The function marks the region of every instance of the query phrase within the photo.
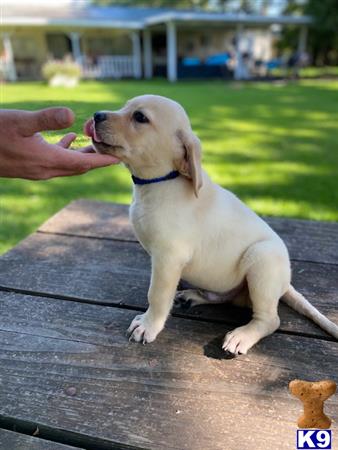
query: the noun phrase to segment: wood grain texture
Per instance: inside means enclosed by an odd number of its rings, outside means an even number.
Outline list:
[[[39,227],[39,231],[50,233],[59,233],[69,235],[92,237],[97,238],[116,239],[136,242],[137,240],[132,230],[128,217],[129,205],[95,201],[89,200],[77,200],[72,202],[45,222]]]
[[[124,205],[84,200],[79,200],[71,203],[42,225],[39,230],[43,232],[112,239],[120,239],[130,241],[137,241],[128,220],[128,205]],[[289,249],[291,258],[298,260],[325,263],[338,264],[338,223],[322,222],[265,217],[265,219],[270,225],[285,241]]]
[[[23,241],[0,259],[0,286],[56,296],[62,296],[83,301],[113,305],[122,305],[144,309],[147,305],[147,294],[150,276],[150,262],[148,256],[138,243],[124,242],[36,233]],[[293,262],[293,284],[317,307],[332,320],[338,323],[337,297],[338,287],[338,266],[298,262]],[[175,310],[176,314],[232,324],[245,323],[251,318],[248,311],[223,305],[195,307],[189,311]],[[281,329],[285,331],[311,334],[315,336],[328,336],[314,324],[282,304],[280,310],[282,322]]]
[[[338,223],[334,222],[311,221],[268,217],[263,217],[266,221],[282,238],[288,247],[291,259],[302,261],[306,261],[330,264],[338,264]]]
[[[3,450],[78,450],[80,449],[75,447],[57,443],[35,437],[29,436],[11,431],[0,429],[0,449]]]
[[[20,420],[30,420],[74,435],[107,440],[114,446],[153,450],[229,450],[294,449],[297,417],[301,411],[300,402],[288,393],[288,382],[294,378],[311,379],[331,378],[337,382],[338,343],[295,336],[275,335],[259,343],[248,355],[232,360],[221,359],[220,341],[227,328],[218,324],[199,323],[187,319],[170,318],[166,328],[154,343],[144,346],[128,342],[124,332],[135,312],[112,308],[51,299],[37,298],[10,293],[0,293],[0,375],[2,382],[0,393],[0,414]],[[333,420],[333,434],[337,433],[338,396],[333,396],[326,404],[326,412]]]

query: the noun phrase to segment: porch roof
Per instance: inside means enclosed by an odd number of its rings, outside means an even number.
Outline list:
[[[65,26],[88,28],[143,29],[149,26],[172,22],[191,24],[243,24],[268,26],[272,24],[283,24],[306,25],[312,22],[311,16],[286,16],[282,15],[276,16],[250,15],[242,13],[237,14],[182,10],[162,8],[145,8],[114,6],[110,7],[99,7],[81,3],[62,6],[49,6],[41,4],[37,7],[13,3],[2,6],[2,25],[41,26],[48,26],[52,27]]]

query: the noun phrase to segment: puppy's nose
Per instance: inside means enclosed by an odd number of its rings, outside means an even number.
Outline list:
[[[98,123],[106,120],[107,118],[107,117],[106,113],[98,111],[94,113],[94,119],[95,123]]]

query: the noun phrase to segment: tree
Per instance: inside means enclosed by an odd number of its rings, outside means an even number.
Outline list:
[[[332,64],[338,64],[338,0],[287,0],[286,5],[283,11],[284,14],[293,15],[297,14],[308,15],[312,17],[314,21],[309,29],[308,46],[308,50],[315,65]],[[297,45],[299,29],[290,27],[284,27],[280,44],[280,48],[297,49]]]
[[[304,9],[304,13],[313,17],[314,19],[314,23],[309,35],[309,44],[314,60],[318,64],[338,64],[338,0],[308,0]]]

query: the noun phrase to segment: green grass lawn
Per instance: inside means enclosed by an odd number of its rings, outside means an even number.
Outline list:
[[[338,66],[328,66],[318,67],[310,66],[308,67],[300,68],[298,71],[300,78],[338,78]],[[279,77],[284,77],[290,75],[290,72],[284,68],[275,68],[270,71],[270,74]]]
[[[164,81],[83,82],[79,87],[72,89],[50,88],[41,83],[24,83],[3,86],[2,91],[2,103],[5,108],[35,109],[65,104],[75,111],[77,119],[72,129],[79,133],[78,146],[87,142],[82,133],[82,123],[98,109],[117,109],[128,99],[136,95],[151,93],[168,96],[180,102],[190,115],[193,127],[203,144],[203,165],[215,181],[234,192],[259,214],[333,221],[338,221],[338,81],[308,81],[295,84],[282,85],[274,84],[235,84],[220,82],[181,82],[172,86]],[[8,179],[0,179],[0,253],[8,249],[34,230],[46,219],[74,199],[83,198],[128,203],[131,198],[131,181],[127,171],[122,165],[101,169],[78,177],[62,178],[42,182]],[[62,133],[48,133],[47,138],[51,141],[56,141]]]

